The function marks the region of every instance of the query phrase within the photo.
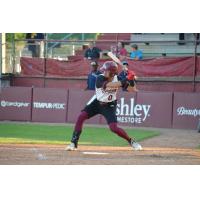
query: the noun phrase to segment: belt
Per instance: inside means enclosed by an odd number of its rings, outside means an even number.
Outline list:
[[[106,102],[98,101],[100,105],[108,105],[112,104],[116,102],[116,100],[111,102]]]
[[[110,102],[103,102],[99,101],[99,104],[102,105],[106,105]]]

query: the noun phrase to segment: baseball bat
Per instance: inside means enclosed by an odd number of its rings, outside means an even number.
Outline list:
[[[121,65],[122,65],[121,61],[111,52],[108,52],[107,54],[112,60]]]
[[[108,52],[107,55],[114,61],[120,65],[124,68],[126,66],[123,66],[122,62],[119,60],[120,59],[116,57],[112,52]],[[126,69],[127,69],[127,68],[126,67]]]

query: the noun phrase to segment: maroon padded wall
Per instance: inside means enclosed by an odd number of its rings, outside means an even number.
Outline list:
[[[21,77],[16,76],[12,78],[11,86],[24,87],[44,87],[44,78],[42,77]]]
[[[146,108],[146,113],[148,110],[148,114],[145,115],[143,119],[145,119],[142,123],[138,124],[139,126],[143,126],[171,128],[172,114],[172,93],[170,92],[139,92],[137,96],[137,104],[140,105],[145,106]],[[146,115],[146,119],[145,118]]]
[[[141,91],[147,91],[164,92],[162,91],[171,92],[193,92],[193,84],[190,82],[168,82],[164,81],[154,82],[143,82],[139,81],[138,83],[137,81],[137,88]],[[85,89],[87,85],[86,82],[86,78],[78,79],[67,78],[63,78],[47,77],[45,80],[45,87],[48,88],[57,88],[74,89],[78,90]],[[11,86],[30,87],[44,87],[44,78],[42,77],[17,77],[17,76],[12,78]],[[196,82],[195,84],[196,92],[200,92],[200,83]]]
[[[73,88],[77,90],[85,89],[87,87],[87,83],[86,79],[82,80],[84,79],[46,79],[46,87],[53,88],[58,88],[73,89]]]
[[[81,111],[85,106],[86,104],[94,94],[94,91],[74,90],[69,90],[68,110],[67,117],[68,122],[73,123],[75,123],[77,119],[77,118]],[[99,124],[100,122],[100,115],[98,115],[88,120],[87,119],[86,123],[95,124]]]
[[[136,93],[118,92],[117,115],[119,124],[132,127],[135,126],[171,128],[192,129],[196,129],[198,121],[200,117],[200,93],[189,93],[175,92],[174,94],[170,92],[141,92]],[[66,123],[64,122],[75,123],[79,114],[86,104],[94,94],[94,91],[75,90],[71,89],[71,90],[51,88],[39,88],[17,87],[9,87],[7,88],[3,88],[0,94],[0,120],[12,120],[23,121],[44,122],[59,122]],[[86,121],[87,123],[94,124],[106,124],[105,120],[102,116],[98,115],[93,118]]]

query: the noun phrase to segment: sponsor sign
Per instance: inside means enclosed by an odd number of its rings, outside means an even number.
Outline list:
[[[179,107],[178,109],[177,107],[177,115],[180,116],[191,116],[195,117],[200,116],[200,109],[191,109],[183,107]]]
[[[68,95],[68,91],[64,89],[41,88],[34,88],[33,91],[33,98],[32,109],[33,107],[32,114],[32,121],[37,122],[66,122],[67,103]]]
[[[173,118],[173,127],[176,128],[197,129],[195,128],[197,127],[200,117],[200,93],[182,93],[176,92],[175,94],[174,92]]]
[[[54,110],[58,109],[56,110],[62,109],[60,110],[65,109],[66,105],[66,103],[56,103],[42,102],[33,102],[33,108],[35,108],[40,109],[38,108],[43,109],[56,109]]]
[[[122,125],[129,126],[143,126],[160,127],[164,127],[168,128],[171,127],[172,107],[172,93],[168,92],[144,92],[132,93],[120,92],[118,99],[116,113],[118,122]],[[101,121],[101,123],[106,123],[102,116]]]
[[[117,111],[116,111],[118,122],[119,122],[124,125],[146,126],[159,127],[171,127],[172,104],[172,94],[168,92],[167,93],[145,92],[139,92],[136,94],[131,94],[121,93],[119,99],[118,97]]]
[[[21,87],[8,87],[6,88],[2,88],[2,90],[0,94],[0,120],[7,120],[26,121],[30,121],[31,117],[31,100],[32,90],[31,88]]]
[[[13,102],[9,101],[1,100],[1,107],[19,107],[17,108],[22,107],[27,107],[31,104],[30,103],[24,102],[16,102],[18,101]]]
[[[136,103],[136,99],[135,97],[131,97],[127,99],[126,99],[123,97],[121,97],[118,101],[116,113],[118,122],[124,123],[139,124],[143,123],[149,116],[151,105],[145,104],[138,104]]]

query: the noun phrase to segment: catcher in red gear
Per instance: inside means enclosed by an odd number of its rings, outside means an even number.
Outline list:
[[[125,91],[131,92],[138,91],[136,87],[136,83],[137,77],[134,72],[134,71],[129,70],[128,67],[128,62],[124,61],[123,61],[121,65],[122,66],[122,70],[120,74],[118,76],[122,79],[128,78],[126,79],[131,80],[133,81],[132,85],[135,85],[130,87],[130,86],[123,87],[122,90]]]

